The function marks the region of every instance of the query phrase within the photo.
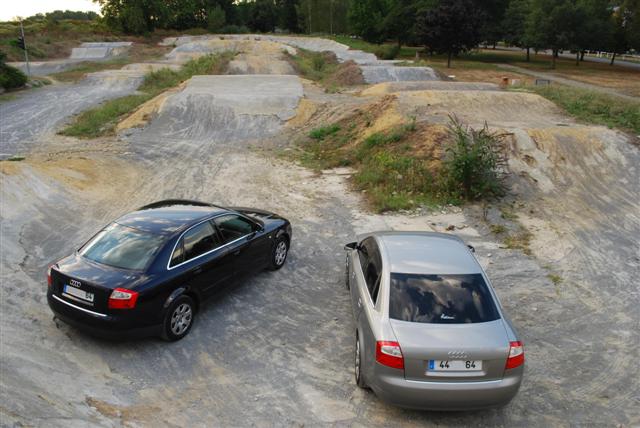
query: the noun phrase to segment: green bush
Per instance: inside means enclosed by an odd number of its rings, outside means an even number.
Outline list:
[[[486,124],[482,130],[476,130],[468,126],[463,125],[456,117],[451,117],[449,132],[452,139],[452,145],[446,149],[447,155],[444,161],[443,178],[444,190],[452,196],[468,200],[473,200],[503,195],[505,190],[503,179],[506,172],[506,157],[504,151],[504,139],[502,135],[490,132]]]
[[[400,52],[400,47],[396,44],[386,44],[382,45],[375,49],[375,54],[379,59],[388,60],[392,60],[396,58]]]
[[[0,87],[7,89],[11,89],[18,88],[24,86],[27,82],[27,76],[19,70],[6,64],[5,62],[6,55],[0,52]]]

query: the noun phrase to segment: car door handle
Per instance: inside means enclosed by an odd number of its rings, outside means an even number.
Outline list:
[[[198,274],[202,273],[203,270],[202,267],[197,267],[192,270],[192,273],[197,275]]]

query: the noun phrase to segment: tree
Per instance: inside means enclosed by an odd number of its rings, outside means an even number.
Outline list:
[[[574,43],[576,51],[576,65],[583,59],[585,50],[605,50],[611,45],[611,41],[613,29],[611,23],[611,15],[610,0],[577,0],[576,5],[576,19],[579,21],[576,29],[576,35]]]
[[[298,4],[298,0],[278,0],[277,4],[278,8],[279,24],[280,27],[289,31],[290,32],[295,33],[299,32],[298,10],[297,8]]]
[[[391,39],[396,39],[399,47],[407,42],[412,36],[414,29],[414,19],[416,11],[416,3],[411,0],[392,0],[391,2],[390,9],[382,24],[386,38]]]
[[[391,5],[388,0],[353,0],[349,10],[349,20],[355,34],[361,37],[367,42],[379,44],[383,42],[386,37],[384,23],[384,19],[390,11]]]
[[[159,0],[95,0],[100,4],[103,17],[108,26],[121,30],[127,33],[141,34],[153,31],[156,28],[165,28],[170,8],[166,1]]]
[[[477,46],[481,39],[481,26],[485,14],[477,8],[472,0],[441,0],[440,4],[432,9],[424,10],[418,14],[416,24],[416,35],[428,50],[447,55],[447,67],[450,67],[452,56],[471,49]]]
[[[572,0],[532,0],[532,9],[527,19],[526,26],[526,33],[525,37],[529,40],[532,46],[537,49],[548,48],[552,49],[552,64],[551,66],[554,70],[556,66],[556,59],[560,50],[572,48],[575,48],[578,39],[577,34],[578,29],[581,24],[581,13]]]
[[[224,26],[226,22],[226,14],[224,10],[220,5],[215,5],[213,8],[209,9],[207,19],[207,29],[211,32],[215,33],[220,31]]]
[[[480,7],[485,13],[485,18],[481,30],[483,42],[484,41],[489,45],[496,46],[497,42],[503,39],[503,28],[501,24],[503,21],[506,10],[510,0],[484,0],[479,3]]]
[[[526,36],[526,23],[527,17],[531,10],[531,0],[511,0],[505,13],[502,23],[502,30],[504,41],[509,44],[522,48],[526,48],[526,60],[530,61],[530,43]]]
[[[277,23],[277,13],[275,3],[271,0],[256,0],[249,19],[249,27],[253,30],[261,32],[271,32],[274,30]]]

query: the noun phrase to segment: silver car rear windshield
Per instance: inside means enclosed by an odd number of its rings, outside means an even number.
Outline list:
[[[424,323],[449,324],[478,323],[496,320],[500,317],[492,297],[481,274],[447,275],[431,275],[392,273],[391,278],[389,313],[390,318],[404,321]]]
[[[114,223],[109,226],[100,232],[90,241],[79,250],[79,254],[88,259],[107,265],[119,268],[135,270],[144,270],[160,247],[164,240],[164,236],[152,234]]]

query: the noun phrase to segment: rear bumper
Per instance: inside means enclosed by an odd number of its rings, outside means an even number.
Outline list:
[[[49,306],[56,317],[71,326],[94,336],[110,339],[119,340],[160,335],[161,329],[161,325],[145,325],[137,321],[135,313],[126,313],[119,316],[90,311],[83,309],[71,302],[68,302],[48,291],[47,298]]]
[[[424,410],[447,411],[458,411],[483,409],[503,406],[509,403],[518,392],[522,378],[522,370],[514,369],[514,372],[499,380],[476,382],[431,382],[407,380],[395,373],[379,373],[368,384],[380,399],[393,405],[401,407]]]

